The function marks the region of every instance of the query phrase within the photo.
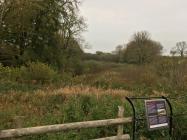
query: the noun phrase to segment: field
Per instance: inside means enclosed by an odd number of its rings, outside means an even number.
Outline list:
[[[29,127],[87,121],[112,118],[116,118],[118,112],[118,106],[123,106],[125,110],[125,116],[132,117],[132,109],[125,97],[167,97],[171,102],[173,109],[173,140],[187,140],[187,134],[187,47],[187,43],[182,36],[182,32],[181,28],[177,28],[178,31],[166,30],[154,32],[153,36],[147,31],[143,30],[134,32],[131,36],[132,31],[138,30],[138,26],[147,29],[145,22],[150,23],[149,27],[158,27],[152,24],[157,24],[156,12],[152,12],[152,8],[143,8],[146,12],[142,12],[142,7],[153,5],[157,10],[155,3],[139,2],[144,5],[138,7],[139,12],[131,13],[135,7],[134,2],[124,9],[121,2],[116,3],[109,6],[110,2],[99,1],[94,4],[90,3],[86,9],[92,14],[90,20],[96,15],[96,20],[87,21],[86,12],[82,11],[84,0],[44,0],[12,0],[0,0],[0,130],[16,128]],[[115,135],[117,130],[117,127],[108,127],[74,131],[23,137],[17,139],[30,140],[85,140],[111,136]],[[137,137],[143,140],[157,140],[168,139],[169,135],[167,129],[148,131],[145,113],[145,103],[143,99],[134,101],[138,117],[136,129],[138,130]],[[132,135],[132,124],[126,124],[123,132]],[[139,19],[144,22],[142,27],[139,20],[137,26],[133,26],[137,23],[128,24],[128,21],[135,21]],[[172,15],[168,12],[169,17],[168,21],[175,21],[177,14]],[[154,23],[146,20],[151,18],[144,16],[150,16],[156,19]],[[118,18],[118,22],[109,17],[113,16],[113,12]],[[158,110],[154,113],[166,113],[163,109]],[[171,5],[166,4],[163,11],[172,11],[164,9],[170,7]],[[123,9],[116,11],[117,4]],[[115,13],[130,9],[130,12]],[[107,11],[100,5],[105,6],[107,2]],[[102,14],[102,18],[98,18],[97,13]],[[176,5],[173,9],[180,12]],[[96,28],[96,24],[102,24],[102,26]],[[96,6],[96,10],[92,9],[92,6]],[[142,18],[137,18],[142,13]],[[92,24],[90,29],[88,23]],[[175,43],[179,38],[181,41]],[[89,33],[83,34],[86,30]],[[169,36],[173,34],[177,37]],[[166,22],[164,22],[164,27],[166,26]],[[155,40],[153,37],[161,40]],[[117,29],[120,24],[119,31]],[[174,25],[172,27],[178,27]]]
[[[171,101],[174,109],[175,132],[176,138],[182,137],[182,133],[186,133],[185,129],[187,124],[186,120],[186,116],[180,114],[185,113],[187,105],[186,100],[183,96],[177,97],[177,94],[184,94],[185,91],[177,89],[176,90],[172,90],[164,85],[165,80],[162,81],[152,70],[153,68],[149,66],[138,66],[125,64],[109,63],[88,61],[84,63],[95,65],[94,70],[93,68],[81,75],[70,78],[67,75],[62,82],[56,83],[37,84],[33,83],[22,83],[10,81],[1,81],[5,86],[1,86],[0,107],[0,129],[6,129],[22,127],[27,127],[43,125],[56,124],[81,121],[115,118],[117,114],[118,105],[123,105],[125,108],[125,116],[131,116],[132,114],[131,108],[124,98],[127,96],[148,96],[146,97],[155,96],[167,96],[172,97]],[[106,128],[90,129],[69,132],[26,137],[21,139],[59,139],[70,140],[68,139],[84,140],[115,135],[116,133],[117,127],[110,127]],[[166,130],[157,131],[153,134],[145,129],[146,127],[145,121],[139,123],[139,136],[155,139],[168,135]],[[144,117],[144,102],[139,101],[135,103],[140,116]],[[127,124],[125,131],[127,133],[131,133],[131,124]],[[160,82],[163,82],[163,85],[159,85]]]

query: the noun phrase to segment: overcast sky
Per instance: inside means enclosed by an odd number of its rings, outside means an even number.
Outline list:
[[[187,41],[187,0],[84,0],[81,6],[81,13],[85,18],[88,25],[88,31],[83,34],[87,42],[91,45],[91,49],[84,51],[93,53],[97,51],[111,52],[119,44],[123,44],[128,42],[131,38],[132,34],[138,31],[146,30],[151,33],[152,40],[160,41],[164,47],[164,53],[169,52],[170,48],[174,46],[177,41]]]

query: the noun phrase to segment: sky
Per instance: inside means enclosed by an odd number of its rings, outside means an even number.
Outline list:
[[[159,41],[164,47],[163,54],[168,54],[171,48],[175,46],[176,42],[183,41],[187,41],[187,0],[83,0],[80,8],[81,12],[85,19],[88,26],[87,31],[82,34],[84,38],[91,48],[85,50],[85,52],[95,53],[97,51],[110,52],[114,50],[117,45],[122,44],[126,44],[132,37],[135,32],[142,31],[147,31],[151,34],[151,38],[156,41]]]

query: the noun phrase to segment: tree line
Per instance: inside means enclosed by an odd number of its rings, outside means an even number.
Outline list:
[[[82,32],[86,29],[86,24],[83,17],[80,14],[79,9],[80,1],[76,0],[26,0],[0,0],[0,63],[6,66],[18,66],[26,64],[28,62],[38,61],[52,65],[56,68],[63,71],[70,71],[74,68],[78,67],[82,59],[91,59],[114,62],[123,62],[135,64],[141,64],[150,63],[162,55],[162,49],[163,47],[161,43],[152,39],[149,33],[145,31],[135,33],[127,44],[123,45],[118,45],[113,53],[106,53],[99,51],[93,54],[84,53],[81,47],[80,37]],[[177,43],[175,47],[170,51],[171,55],[184,57],[186,55],[187,45],[185,41]]]
[[[85,58],[88,59],[92,59],[102,61],[106,61],[123,63],[136,64],[143,64],[150,63],[156,60],[162,56],[163,45],[159,42],[152,39],[150,33],[146,31],[141,31],[133,34],[131,40],[126,44],[116,46],[115,50],[110,53],[106,53],[99,51],[96,52],[96,54],[88,54],[90,53],[85,54]],[[184,41],[180,41],[182,42],[177,42],[175,47],[172,48],[170,52],[171,56],[179,57],[184,58],[187,53],[187,43]]]
[[[159,42],[152,40],[149,33],[145,31],[141,31],[134,34],[131,39],[127,44],[123,45],[118,45],[113,52],[110,53],[96,52],[97,53],[93,55],[89,54],[86,54],[86,58],[88,59],[109,60],[107,61],[113,60],[113,62],[119,62],[123,63],[123,62],[127,63],[136,64],[142,64],[149,63],[156,59],[157,57],[161,55],[161,53],[163,46]]]

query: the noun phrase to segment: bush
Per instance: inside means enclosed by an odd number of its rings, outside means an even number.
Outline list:
[[[159,60],[155,65],[155,69],[157,74],[158,74],[160,81],[160,82],[163,86],[168,87],[168,86],[173,89],[182,90],[187,89],[186,85],[187,81],[187,71],[186,73],[187,66],[187,62],[186,60],[182,60],[167,58]]]
[[[44,83],[49,83],[55,80],[57,76],[57,72],[50,67],[49,65],[39,62],[31,62],[27,64],[27,67],[21,67],[22,74],[23,78],[23,80],[29,81],[35,83],[35,82]]]
[[[20,68],[9,67],[7,66],[8,67],[3,67],[2,63],[1,65],[0,63],[0,80],[9,81],[17,81],[15,80],[20,79],[21,75],[22,75],[20,69]]]
[[[97,73],[105,71],[112,68],[119,67],[119,64],[115,63],[106,62],[102,62],[91,60],[86,60],[88,61],[83,61],[84,69],[84,73]]]
[[[0,84],[4,85],[2,86],[0,87],[0,91],[8,91],[8,89],[21,89],[19,88],[20,86],[22,90],[23,85],[27,87],[28,86],[33,86],[37,84],[46,84],[53,83],[56,85],[57,83],[60,84],[65,81],[67,84],[67,78],[70,82],[70,77],[67,77],[65,74],[61,75],[59,74],[53,69],[48,65],[40,62],[31,62],[26,65],[27,66],[17,67],[10,67],[6,66],[6,67],[0,64]],[[5,86],[7,87],[3,87],[3,86]],[[64,78],[65,76],[65,80]]]

